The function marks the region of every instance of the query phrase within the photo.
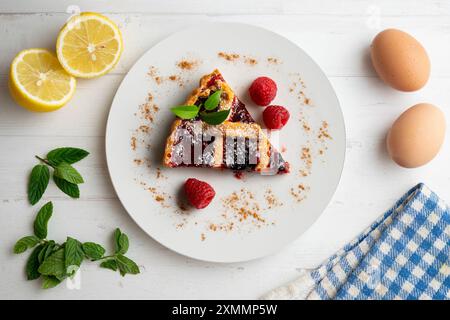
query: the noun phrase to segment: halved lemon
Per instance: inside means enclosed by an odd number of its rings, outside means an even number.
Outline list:
[[[63,27],[58,35],[56,47],[57,56],[63,67],[68,73],[76,77],[85,78],[91,78],[103,75],[110,71],[116,64],[120,57],[123,47],[121,34],[117,25],[105,16],[95,13],[86,12],[73,16]]]
[[[14,59],[10,68],[9,86],[11,94],[18,104],[32,111],[43,112],[53,111],[63,106],[70,100],[74,93],[76,86],[76,79],[68,74],[62,67],[55,55],[46,49],[27,49],[19,53]]]

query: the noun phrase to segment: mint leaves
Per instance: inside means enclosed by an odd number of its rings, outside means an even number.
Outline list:
[[[34,235],[27,236],[23,237],[17,241],[13,249],[14,253],[18,254],[24,252],[28,249],[34,248],[26,263],[26,272],[28,280],[34,280],[42,277],[42,288],[47,289],[55,287],[68,277],[74,276],[84,260],[101,261],[100,267],[115,271],[119,270],[121,275],[140,273],[140,269],[135,262],[124,255],[128,251],[129,245],[129,240],[127,235],[123,233],[118,227],[114,233],[115,251],[112,255],[105,256],[105,249],[100,245],[93,242],[86,242],[82,243],[78,240],[69,236],[64,243],[59,244],[52,240],[47,240],[48,228],[48,223],[53,213],[53,206],[52,202],[48,202],[38,212],[34,222]]]
[[[216,125],[220,124],[226,120],[231,110],[229,110],[231,109],[214,112],[209,113],[203,112],[200,115],[201,119],[205,122],[211,125]]]
[[[126,274],[138,274],[140,271],[138,267],[135,262],[123,255],[128,251],[129,245],[129,241],[127,235],[121,232],[122,231],[118,228],[114,231],[115,249],[115,255],[109,256],[107,260],[103,261],[100,265],[100,267],[109,269],[115,271],[119,270],[120,274],[123,276]]]
[[[91,242],[86,242],[82,244],[82,249],[85,254],[86,258],[93,260],[93,261],[101,259],[104,255],[105,254],[105,250],[101,245]]]
[[[64,148],[58,148],[51,151],[47,154],[47,160],[54,165],[57,165],[63,162],[70,164],[76,163],[77,162],[83,159],[89,155],[89,152],[86,151],[78,148],[62,147]]]
[[[28,187],[28,197],[30,204],[34,205],[41,199],[49,183],[50,177],[50,172],[49,168],[53,168],[53,179],[57,187],[63,192],[73,198],[79,198],[80,194],[78,184],[84,183],[84,180],[80,174],[71,164],[75,163],[85,158],[90,153],[82,149],[70,147],[65,147],[52,150],[47,155],[45,159],[38,156],[35,157],[43,163],[35,166],[32,170],[29,178]]]
[[[217,108],[219,105],[222,93],[222,90],[217,90],[207,98],[207,99],[203,104],[199,106],[193,105],[189,105],[179,106],[171,108],[171,110],[174,114],[180,118],[185,120],[194,119],[198,115],[201,108],[203,106],[206,111],[211,111]],[[220,124],[225,121],[228,117],[230,113],[231,109],[225,110],[211,112],[200,112],[200,119],[205,122],[211,125],[216,125]]]
[[[41,241],[40,240],[38,237],[34,236],[25,236],[17,241],[14,247],[14,253],[18,254],[19,253],[25,252],[27,249],[32,248],[37,244]]]
[[[34,205],[40,200],[46,189],[49,183],[50,173],[49,168],[45,165],[36,165],[32,170],[30,176],[28,186],[28,197],[30,204]]]
[[[38,213],[34,222],[34,233],[39,239],[43,239],[47,237],[47,226],[48,222],[51,217],[53,210],[53,206],[52,202],[48,202],[40,209]]]
[[[75,184],[79,184],[84,183],[84,181],[82,177],[75,168],[74,168],[69,164],[65,162],[62,162],[56,166],[54,172],[54,176],[58,178],[60,178],[70,183]]]
[[[219,105],[222,92],[222,90],[218,90],[209,96],[207,100],[205,101],[204,106],[206,110],[210,111],[215,109]]]
[[[179,106],[171,108],[172,113],[173,113],[180,118],[185,120],[192,119],[196,117],[199,111],[199,107],[198,107],[194,105],[185,105],[183,106]]]

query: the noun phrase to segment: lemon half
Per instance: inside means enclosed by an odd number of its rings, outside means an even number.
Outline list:
[[[85,78],[91,78],[103,75],[110,71],[116,64],[120,57],[123,47],[121,34],[117,25],[105,16],[95,13],[86,12],[73,16],[63,27],[58,35],[56,47],[57,56],[63,67],[68,73],[76,77]]]
[[[28,49],[20,52],[14,59],[10,68],[9,86],[11,94],[18,104],[32,111],[43,112],[53,111],[63,106],[70,100],[74,93],[76,86],[76,79],[68,74],[62,67],[55,55],[48,50],[39,49]]]

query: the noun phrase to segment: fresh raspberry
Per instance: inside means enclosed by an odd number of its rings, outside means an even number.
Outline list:
[[[192,205],[198,209],[201,209],[207,207],[215,196],[215,192],[213,188],[207,183],[193,178],[186,179],[185,186],[184,185],[186,195],[189,201]]]
[[[281,106],[271,105],[266,108],[263,112],[263,119],[265,124],[267,128],[272,129],[281,129],[288,121],[290,116],[289,111],[285,108]]]
[[[251,85],[249,89],[249,93],[254,103],[260,106],[267,106],[275,98],[277,91],[277,87],[275,82],[271,79],[267,77],[260,77],[255,79]]]

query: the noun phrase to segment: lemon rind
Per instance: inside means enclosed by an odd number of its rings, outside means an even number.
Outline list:
[[[67,95],[66,94],[62,100],[44,100],[29,93],[26,89],[20,82],[17,77],[16,67],[26,54],[39,53],[45,52],[57,58],[51,51],[41,48],[24,49],[16,56],[11,64],[10,71],[10,76],[9,87],[14,99],[22,106],[30,110],[37,111],[42,111],[38,109],[50,109],[47,111],[52,111],[61,107],[67,103],[72,97],[76,88],[76,79],[73,77],[70,78],[70,90]]]
[[[86,12],[85,12],[73,17],[62,27],[57,39],[56,46],[56,50],[57,56],[62,66],[66,71],[66,72],[75,77],[84,78],[94,78],[99,77],[109,72],[115,67],[119,60],[123,50],[123,41],[120,29],[118,27],[114,22],[107,17],[96,13]],[[70,31],[76,23],[75,22],[79,23],[79,21],[85,21],[92,18],[104,24],[109,25],[114,32],[119,44],[119,49],[113,61],[105,67],[102,71],[93,73],[84,73],[70,67],[66,62],[62,53],[62,48],[64,43],[63,39],[69,30]]]

